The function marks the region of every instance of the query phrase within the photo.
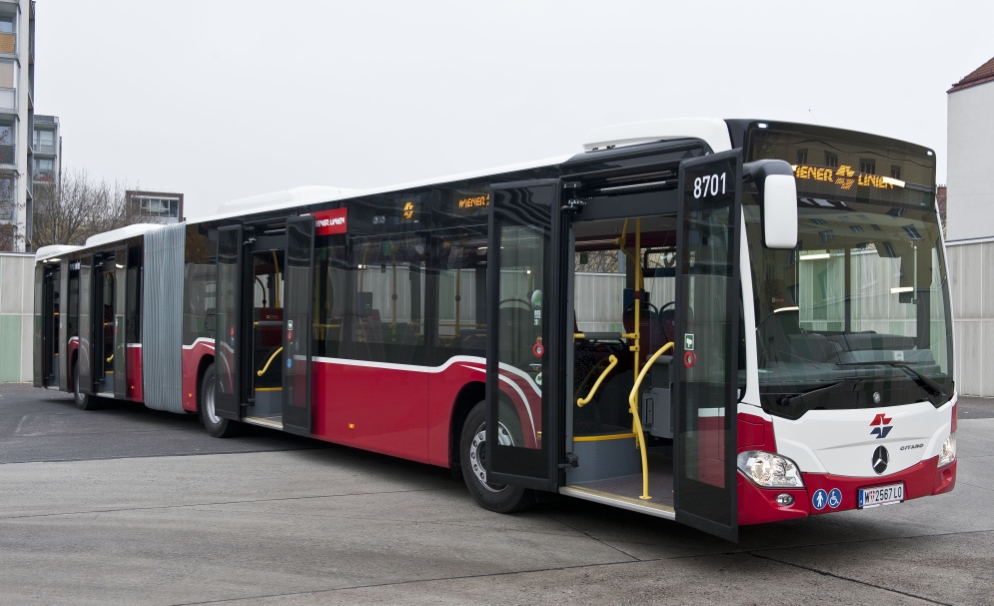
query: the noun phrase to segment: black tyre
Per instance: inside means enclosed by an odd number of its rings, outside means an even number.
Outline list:
[[[80,391],[79,370],[78,361],[74,366],[73,380],[75,404],[81,410],[91,411],[97,408],[97,398],[93,396],[84,394]]]
[[[490,483],[485,481],[486,407],[485,402],[479,402],[470,412],[463,426],[460,441],[460,459],[463,478],[471,494],[481,507],[499,513],[510,513],[526,509],[534,505],[535,499],[533,491],[519,487]],[[521,427],[507,427],[501,424],[499,440],[513,446],[521,435]]]
[[[202,422],[210,435],[217,438],[229,438],[238,434],[240,427],[238,422],[217,416],[215,408],[217,383],[215,367],[212,363],[205,372],[201,383],[199,409]]]

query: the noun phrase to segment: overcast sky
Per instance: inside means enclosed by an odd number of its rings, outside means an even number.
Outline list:
[[[334,1],[197,0],[162,2],[142,0],[37,0],[35,113],[59,115],[63,134],[64,169],[86,169],[92,177],[139,183],[143,189],[185,192],[187,217],[209,216],[225,200],[303,185],[373,187],[578,152],[585,134],[595,126],[672,117],[745,117],[810,122],[872,132],[932,147],[938,152],[938,182],[946,181],[946,89],[994,55],[994,2],[803,2],[521,1]]]

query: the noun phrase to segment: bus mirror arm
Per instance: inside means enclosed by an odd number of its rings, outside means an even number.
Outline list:
[[[762,220],[763,244],[767,249],[783,249],[790,250],[796,248],[798,237],[797,208],[797,192],[793,169],[787,161],[767,159],[743,164],[743,175],[746,180],[751,180],[756,184],[760,200]]]

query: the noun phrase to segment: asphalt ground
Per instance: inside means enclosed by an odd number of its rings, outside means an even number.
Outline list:
[[[209,438],[195,419],[122,404],[91,412],[77,411],[68,395],[19,385],[0,386],[0,603],[145,604],[235,603],[240,604],[536,604],[632,604],[961,603],[994,603],[994,400],[960,400],[958,484],[953,493],[897,505],[740,529],[740,543],[734,545],[675,523],[564,497],[517,515],[497,515],[481,509],[446,470],[263,430],[230,441]]]

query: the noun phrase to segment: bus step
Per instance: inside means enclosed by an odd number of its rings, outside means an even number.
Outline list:
[[[644,500],[622,496],[593,489],[575,486],[559,487],[559,493],[599,503],[613,506],[675,521],[675,510],[671,507],[665,505],[654,503],[650,500]]]
[[[279,420],[271,418],[253,417],[244,417],[242,421],[249,424],[256,425],[269,428],[282,430],[283,426],[281,419]]]

